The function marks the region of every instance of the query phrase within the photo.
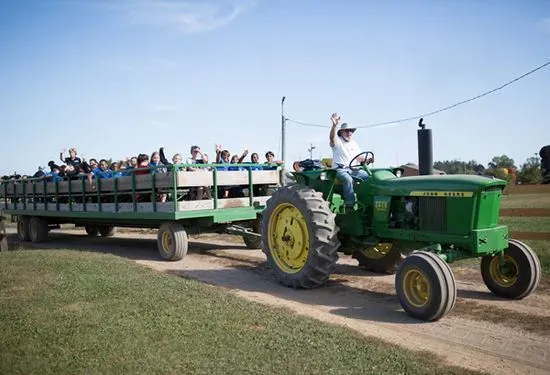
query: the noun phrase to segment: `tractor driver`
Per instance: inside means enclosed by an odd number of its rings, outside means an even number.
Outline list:
[[[332,125],[329,137],[329,144],[333,152],[332,165],[336,170],[336,175],[338,179],[342,181],[343,187],[343,193],[346,213],[352,210],[355,203],[353,184],[353,178],[363,181],[368,178],[367,172],[362,169],[352,170],[349,168],[349,164],[355,156],[362,152],[356,141],[351,138],[356,129],[351,127],[346,123],[342,123],[340,129],[336,131],[337,126],[340,121],[340,117],[337,113],[333,113],[331,117]],[[365,161],[364,157],[361,157],[356,160],[361,163]],[[368,162],[374,162],[371,158]]]

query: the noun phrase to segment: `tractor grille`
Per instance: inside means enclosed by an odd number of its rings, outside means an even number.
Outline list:
[[[447,229],[447,210],[446,203],[447,199],[443,197],[419,197],[419,229],[422,231],[426,231],[445,232]]]

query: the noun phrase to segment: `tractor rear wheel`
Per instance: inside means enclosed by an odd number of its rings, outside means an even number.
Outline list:
[[[456,302],[456,284],[453,273],[447,263],[433,253],[422,251],[416,251],[405,258],[398,268],[395,278],[395,284],[397,295],[404,310],[413,317],[428,321],[434,321],[440,319],[452,310]]]
[[[402,247],[395,243],[390,242],[388,243],[380,243],[374,246],[354,251],[352,258],[357,259],[360,266],[367,270],[379,273],[394,274],[400,262],[404,259],[401,253]]]
[[[504,250],[504,264],[500,266],[500,256],[484,256],[481,261],[481,273],[484,281],[489,290],[497,296],[512,299],[521,299],[526,297],[535,291],[541,279],[541,267],[539,259],[533,250],[527,245],[518,240],[510,239],[508,248]]]
[[[302,185],[293,185],[278,189],[267,202],[263,215],[261,230],[263,251],[266,255],[268,264],[272,269],[277,279],[286,286],[297,288],[312,288],[320,286],[326,282],[333,271],[338,258],[337,250],[340,245],[337,236],[338,229],[335,223],[335,214],[331,212],[328,203],[323,198],[321,193]]]
[[[21,241],[30,241],[29,227],[29,223],[30,219],[29,216],[23,215],[19,216],[18,215],[17,228],[17,233],[20,240]]]

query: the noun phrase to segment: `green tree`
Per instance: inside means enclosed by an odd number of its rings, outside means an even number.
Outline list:
[[[542,182],[542,178],[541,163],[539,158],[534,156],[527,159],[523,165],[522,165],[518,174],[518,180],[523,184],[539,184]]]
[[[488,163],[488,168],[490,169],[503,168],[515,168],[514,161],[514,160],[506,155],[502,155],[500,156],[496,156],[492,158],[492,161]]]
[[[441,170],[448,174],[484,174],[485,170],[484,166],[480,164],[473,160],[466,162],[454,159],[456,160],[435,161],[434,168]]]

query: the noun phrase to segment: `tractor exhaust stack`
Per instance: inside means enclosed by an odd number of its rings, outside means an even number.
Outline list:
[[[433,174],[433,155],[432,138],[432,134],[431,129],[425,129],[425,125],[423,122],[423,118],[421,118],[418,124],[420,128],[417,132],[418,136],[418,159],[419,175],[429,175]]]

